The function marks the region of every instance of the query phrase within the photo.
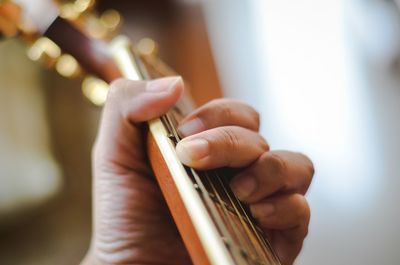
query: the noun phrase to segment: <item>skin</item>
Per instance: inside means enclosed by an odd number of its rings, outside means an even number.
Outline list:
[[[161,115],[171,108],[182,94],[184,85],[180,77],[168,77],[147,82],[141,81],[118,80],[113,83],[104,109],[96,142],[93,151],[93,179],[94,227],[91,247],[81,264],[191,264],[190,259],[168,211],[146,157],[143,122]],[[209,169],[223,167],[237,168],[239,173],[231,181],[231,187],[239,198],[250,206],[251,212],[268,235],[276,251],[284,265],[291,265],[300,251],[308,229],[310,210],[304,195],[309,187],[314,171],[312,162],[304,155],[288,151],[271,151],[265,139],[258,133],[259,125],[259,115],[253,108],[241,102],[229,99],[218,99],[206,104],[187,116],[179,126],[179,131],[186,137],[177,145],[176,152],[183,163],[197,169]]]

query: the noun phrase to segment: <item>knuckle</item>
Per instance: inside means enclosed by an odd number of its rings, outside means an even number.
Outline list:
[[[310,208],[307,201],[305,197],[299,194],[294,194],[295,198],[294,198],[296,202],[296,216],[300,222],[308,224],[310,217]]]
[[[240,141],[238,137],[235,132],[231,129],[227,128],[221,128],[221,132],[223,140],[226,144],[228,148],[229,152],[234,152],[236,151]]]
[[[264,163],[266,163],[269,167],[271,171],[276,174],[281,174],[287,170],[287,162],[279,156],[279,154],[270,152],[272,153],[266,153],[265,157],[264,158]]]
[[[228,121],[232,120],[234,116],[234,114],[230,104],[226,101],[224,100],[220,100],[219,105],[219,114],[222,119]]]

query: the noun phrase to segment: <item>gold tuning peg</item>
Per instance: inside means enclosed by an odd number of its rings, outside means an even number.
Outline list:
[[[113,32],[115,31],[121,26],[122,22],[122,18],[119,12],[113,9],[111,9],[104,11],[100,16],[100,22],[108,31]]]
[[[78,77],[82,72],[81,68],[75,58],[68,54],[63,54],[59,46],[49,39],[45,37],[41,37],[32,43],[28,49],[27,54],[30,59],[34,61],[38,61],[42,63],[47,67],[55,67],[56,71],[61,75],[65,77],[71,78]]]
[[[138,51],[141,56],[150,57],[157,57],[158,55],[159,47],[157,43],[153,40],[149,38],[144,38],[140,40],[139,41],[136,46]]]
[[[147,66],[148,70],[153,77],[167,76],[176,75],[178,74],[170,67],[160,59],[158,55],[159,51],[159,45],[153,40],[149,38],[143,38],[136,44],[136,49],[139,55]]]
[[[82,22],[83,26],[90,36],[99,39],[108,40],[112,39],[122,23],[122,19],[120,14],[118,11],[111,9],[104,11],[101,15],[91,14],[87,14]]]
[[[50,67],[54,65],[57,61],[57,60],[61,55],[61,50],[58,45],[49,39],[45,37],[40,37],[35,41],[28,47],[27,54],[30,59],[34,61],[38,61],[42,62],[48,67]]]
[[[95,4],[95,0],[75,0],[75,1],[64,3],[60,5],[60,16],[66,19],[72,20],[76,20],[77,19],[83,14],[89,11],[93,8]]]
[[[82,70],[79,64],[75,58],[68,54],[63,54],[58,58],[56,63],[55,66],[56,71],[61,75],[68,78],[75,78],[79,76],[82,72]]]
[[[88,76],[83,80],[82,85],[82,91],[85,97],[92,103],[97,106],[103,106],[106,100],[109,89],[109,85],[104,81],[96,77],[92,76]]]

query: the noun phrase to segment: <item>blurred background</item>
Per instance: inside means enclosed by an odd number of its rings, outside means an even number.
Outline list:
[[[312,211],[309,235],[297,263],[301,265],[339,264],[386,265],[400,265],[400,228],[400,196],[397,190],[400,183],[400,12],[396,0],[303,0],[299,1],[249,0],[221,0],[217,1],[173,0],[120,1],[98,0],[96,6],[100,19],[120,14],[124,18],[122,30],[136,42],[145,37],[154,39],[159,45],[159,56],[185,78],[197,103],[202,104],[213,98],[224,96],[242,99],[255,107],[262,113],[262,132],[273,149],[293,149],[308,154],[315,163],[316,174],[308,196]],[[29,46],[14,38],[0,40],[0,264],[77,264],[86,252],[91,235],[91,186],[90,151],[95,135],[100,112],[83,94],[77,68],[70,69],[36,54],[38,44]],[[63,1],[70,5],[86,1]],[[96,27],[92,34],[99,34]]]

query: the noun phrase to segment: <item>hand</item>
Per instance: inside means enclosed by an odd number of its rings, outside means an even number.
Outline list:
[[[105,106],[100,129],[93,153],[94,179],[94,231],[91,247],[85,263],[125,264],[149,263],[164,264],[167,259],[169,264],[190,264],[191,262],[167,210],[146,158],[141,122],[161,115],[173,105],[182,93],[183,85],[181,79],[173,78],[167,78],[149,82],[137,82],[121,80],[114,83]],[[232,182],[232,187],[240,199],[250,204],[253,213],[272,239],[274,245],[284,264],[291,264],[299,251],[307,231],[309,216],[309,208],[303,196],[311,180],[312,172],[312,163],[302,155],[288,152],[268,152],[268,146],[265,141],[258,133],[258,115],[253,109],[242,103],[226,99],[213,101],[205,105],[187,117],[179,128],[182,134],[188,136],[177,145],[177,154],[185,164],[200,169],[207,169],[225,166],[244,168]]]
[[[267,234],[282,263],[286,265],[292,264],[299,253],[304,239],[307,235],[310,216],[310,209],[304,196],[311,182],[314,173],[313,164],[307,157],[301,154],[287,151],[270,151],[267,143],[258,132],[259,126],[259,115],[255,110],[243,103],[229,99],[217,99],[199,108],[183,120],[179,128],[181,134],[187,137],[177,144],[177,153],[182,163],[197,169],[210,169],[224,167],[243,168],[231,182],[231,188],[240,199],[249,205],[253,215]]]
[[[98,134],[93,150],[93,200],[94,206],[93,221],[93,235],[90,249],[82,264],[164,264],[179,265],[191,264],[190,258],[171,218],[163,198],[147,161],[143,122],[159,116],[163,114],[174,105],[181,95],[183,90],[182,79],[174,77],[161,79],[149,82],[139,82],[124,80],[118,80],[111,85],[107,101],[104,107]]]

